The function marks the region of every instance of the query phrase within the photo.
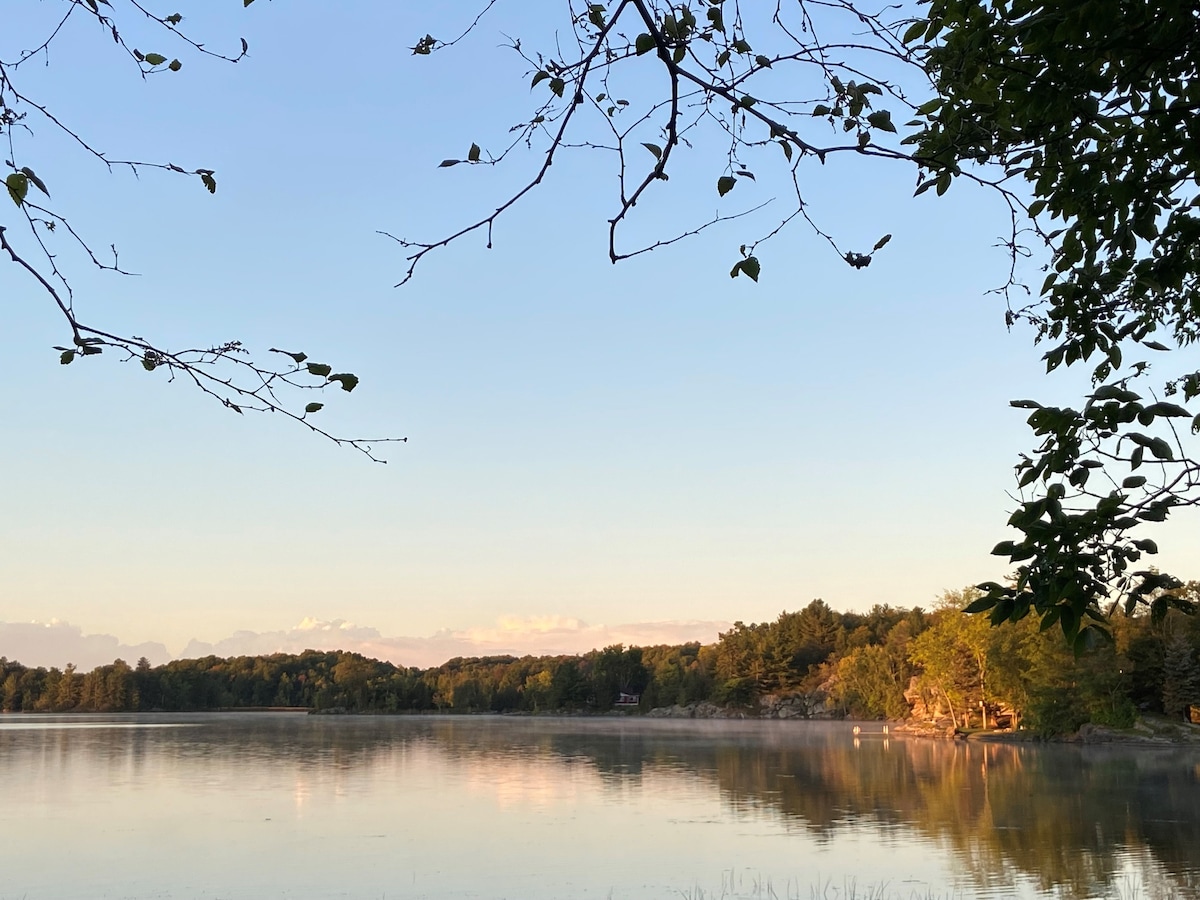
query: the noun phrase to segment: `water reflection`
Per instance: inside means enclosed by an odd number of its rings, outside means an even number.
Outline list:
[[[99,896],[94,885],[55,869],[52,856],[65,830],[75,842],[96,843],[97,876],[120,897],[425,896],[656,896],[687,891],[720,860],[717,877],[782,895],[808,896],[823,883],[891,884],[890,896],[963,893],[973,896],[1066,898],[1200,896],[1200,765],[1195,751],[929,742],[853,733],[843,724],[427,717],[365,718],[231,715],[0,718],[0,799],[7,823],[28,824],[8,845],[22,862],[0,882],[0,900]],[[160,841],[166,833],[188,842],[188,855],[222,861],[217,882]],[[160,865],[106,837],[105,824],[153,848]],[[290,872],[263,864],[269,857],[292,863]]]

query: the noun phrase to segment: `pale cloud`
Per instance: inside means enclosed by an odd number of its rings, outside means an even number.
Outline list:
[[[132,665],[143,655],[155,666],[170,660],[171,655],[163,644],[155,642],[127,645],[114,636],[107,634],[83,634],[81,627],[54,620],[49,622],[11,623],[0,622],[0,656],[31,666],[62,667],[73,662],[79,670],[89,670],[97,666],[109,664],[120,658]]]
[[[561,617],[501,617],[494,627],[469,629],[457,635],[476,646],[493,648],[506,647],[510,649],[488,651],[522,654],[573,654],[616,644],[647,646],[661,644],[678,644],[693,641],[712,643],[717,639],[718,633],[729,628],[729,623],[697,620],[630,623],[619,625],[590,625],[578,619]]]
[[[532,617],[502,616],[497,620],[497,626],[501,631],[526,634],[535,633],[571,633],[587,628],[587,624],[576,618],[557,616],[536,616]]]
[[[348,651],[406,666],[429,668],[455,657],[498,655],[567,655],[616,644],[634,645],[677,644],[693,641],[711,643],[730,623],[710,621],[675,621],[632,623],[614,626],[590,625],[576,618],[553,616],[527,617],[503,616],[493,626],[458,630],[443,629],[428,637],[384,636],[378,629],[340,620],[319,620],[308,616],[292,628],[266,632],[240,631],[214,642],[192,639],[177,658],[254,656],[276,653],[299,653],[305,650]],[[83,635],[80,628],[57,622],[49,624],[7,625],[0,622],[0,654],[28,665],[61,666],[72,660],[82,670],[123,658],[131,662],[144,655],[157,665],[172,658],[163,645],[155,643],[128,647],[110,635]]]

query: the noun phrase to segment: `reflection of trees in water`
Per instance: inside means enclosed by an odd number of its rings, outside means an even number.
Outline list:
[[[981,886],[1010,883],[1017,873],[1032,879],[1043,889],[1055,887],[1072,897],[1087,897],[1123,878],[1122,867],[1134,864],[1143,880],[1170,874],[1178,887],[1195,888],[1200,856],[1200,791],[1194,759],[1181,752],[1147,749],[1090,748],[907,741],[844,743],[813,753],[804,748],[748,759],[731,752],[718,758],[722,790],[735,802],[758,802],[800,822],[819,835],[828,836],[852,822],[872,821],[882,827],[903,824],[946,846]],[[1144,848],[1162,867],[1135,865]]]
[[[234,752],[246,768],[358,771],[403,766],[412,752],[478,765],[484,777],[493,761],[514,760],[560,772],[585,767],[607,788],[624,792],[667,774],[709,781],[734,807],[757,809],[799,824],[819,840],[833,840],[844,829],[871,823],[887,833],[907,828],[946,848],[978,887],[1012,884],[1018,877],[1070,897],[1088,897],[1112,888],[1142,898],[1200,889],[1200,766],[1195,755],[1176,750],[1067,747],[862,739],[856,746],[848,727],[842,724],[665,722],[639,720],[452,717],[314,717],[254,714],[201,715],[114,720],[193,723],[201,727],[127,730],[117,739],[112,731],[0,731],[0,758],[18,762],[24,750],[62,767],[86,757],[99,774],[116,766],[168,763],[190,772],[188,763],[219,762]]]

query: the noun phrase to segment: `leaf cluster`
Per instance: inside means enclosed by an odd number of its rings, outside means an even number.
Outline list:
[[[1130,531],[1144,523],[1161,522],[1177,507],[1196,504],[1200,470],[1174,420],[1191,419],[1191,431],[1200,430],[1200,418],[1181,405],[1145,397],[1130,385],[1149,380],[1154,354],[1192,345],[1200,333],[1200,131],[1200,29],[1193,4],[1171,0],[1132,4],[1113,0],[1077,0],[1053,4],[1034,0],[932,0],[904,37],[921,54],[939,96],[919,108],[918,132],[908,139],[925,174],[918,190],[934,187],[942,194],[954,178],[983,167],[1000,168],[1005,179],[1025,182],[1032,233],[1051,259],[1033,302],[1009,310],[1009,323],[1030,322],[1045,350],[1046,371],[1077,364],[1089,365],[1095,389],[1081,410],[1044,407],[1031,400],[1013,404],[1033,411],[1028,420],[1041,445],[1016,467],[1020,489],[1032,491],[1008,521],[1023,537],[1001,543],[994,552],[1019,564],[1013,586],[990,585],[976,607],[999,621],[1037,612],[1047,627],[1058,622],[1069,638],[1085,642],[1089,630],[1103,630],[1105,607],[1115,600],[1128,610],[1148,601],[1161,616],[1175,580],[1151,570],[1130,568],[1155,542],[1130,538]],[[1161,381],[1157,392],[1190,401],[1200,395],[1200,379],[1187,372]]]

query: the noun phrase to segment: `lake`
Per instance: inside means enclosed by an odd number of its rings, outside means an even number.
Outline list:
[[[0,900],[275,900],[279,898],[422,898],[770,900],[796,898],[1155,898],[1200,896],[1200,753],[1194,750],[991,744],[886,739],[872,723],[857,741],[849,724],[786,721],[716,722],[621,718],[331,717],[280,712],[182,715],[0,716]]]

